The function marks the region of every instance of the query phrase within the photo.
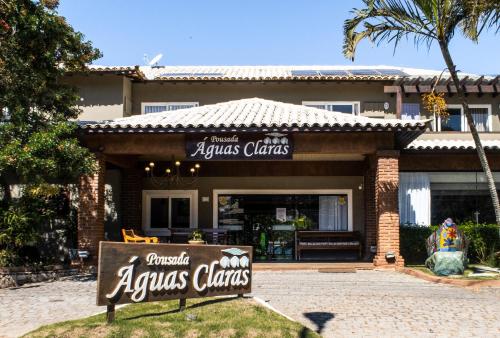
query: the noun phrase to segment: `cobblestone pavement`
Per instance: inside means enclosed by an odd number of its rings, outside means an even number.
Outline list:
[[[487,337],[500,337],[500,288],[483,288],[475,290],[427,282],[401,273],[384,271],[359,271],[355,273],[323,273],[308,271],[259,271],[254,273],[253,286],[254,295],[268,302],[273,307],[316,331],[321,330],[321,335],[325,337]]]
[[[88,316],[105,310],[105,308],[96,306],[96,279],[86,276],[75,276],[65,278],[57,281],[29,284],[18,288],[0,289],[0,337],[16,337],[38,328],[39,326],[61,321],[70,320]]]
[[[500,337],[500,288],[486,288],[475,290],[430,283],[416,278],[395,272],[361,271],[354,273],[320,273],[312,271],[259,271],[254,273],[253,280],[254,295],[268,301],[275,308],[314,330],[320,329],[323,337],[402,337],[406,336],[419,337],[453,336],[458,337]],[[96,281],[86,277],[69,277],[59,281],[31,284],[18,288],[0,290],[0,337],[16,337],[46,324],[89,316],[105,309],[95,306]]]

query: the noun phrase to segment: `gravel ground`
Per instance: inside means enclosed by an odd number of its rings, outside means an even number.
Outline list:
[[[446,337],[500,337],[500,288],[484,288],[476,290],[431,283],[404,274],[384,271],[359,271],[355,273],[322,273],[311,271],[257,271],[253,277],[253,295],[262,299],[281,312],[297,320],[326,337]],[[67,277],[59,281],[31,284],[18,288],[0,289],[0,337],[16,337],[35,329],[41,325],[88,316],[106,310],[95,305],[96,280],[87,276]]]
[[[500,288],[483,288],[475,290],[427,282],[401,273],[385,271],[359,271],[355,273],[323,273],[307,271],[293,271],[273,272],[263,271],[254,273],[253,288],[254,295],[268,302],[273,307],[327,337],[460,337],[500,337]]]

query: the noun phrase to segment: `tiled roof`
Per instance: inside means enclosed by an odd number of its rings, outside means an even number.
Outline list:
[[[152,67],[146,66],[140,68],[149,80],[258,80],[394,80],[404,76],[423,73],[430,75],[435,73],[432,71],[411,69],[407,68],[382,66],[315,66],[310,66],[168,66]]]
[[[250,98],[166,112],[138,115],[97,123],[84,123],[79,125],[88,132],[140,132],[151,131],[155,132],[224,131],[282,130],[331,131],[347,130],[362,131],[422,131],[426,126],[428,120],[415,121],[411,120],[406,121],[394,119],[377,119],[324,110],[305,106],[279,102],[257,98]]]
[[[91,65],[86,66],[90,72],[99,73],[107,73],[118,74],[127,76],[139,79],[145,79],[145,74],[141,71],[139,66],[107,66]]]
[[[475,150],[476,148],[473,140],[453,139],[416,139],[409,144],[405,149],[412,150]],[[496,140],[490,140],[481,140],[483,148],[493,150],[500,150],[500,139]]]
[[[89,65],[87,66],[89,70],[98,72],[99,71],[108,71],[112,72],[123,71],[131,71],[135,70],[138,66],[109,66],[93,65]]]
[[[428,81],[432,82],[440,75],[442,71],[381,65],[375,66],[304,65],[276,66],[263,65],[249,66],[130,66],[109,66],[89,65],[89,70],[95,72],[110,72],[130,74],[135,74],[143,80],[165,80],[188,81],[269,81],[292,80],[333,80],[337,81],[348,80],[398,81],[398,83],[405,84],[417,82],[422,83]],[[485,82],[495,79],[491,76],[481,76],[473,74],[460,73],[460,79],[466,79],[467,83],[479,80]],[[446,82],[450,76],[446,71],[441,77],[441,82]]]

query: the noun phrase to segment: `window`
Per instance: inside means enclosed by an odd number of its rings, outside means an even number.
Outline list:
[[[403,103],[402,108],[402,110],[401,119],[406,120],[419,120],[420,118],[420,104],[416,103]]]
[[[329,111],[333,111],[356,115],[359,115],[360,102],[358,101],[304,101],[301,103],[306,106],[311,107],[328,110]]]
[[[469,131],[466,119],[461,105],[448,105],[448,111],[449,115],[447,118],[437,117],[438,127],[437,131]],[[491,105],[469,105],[475,126],[479,132],[488,132],[492,130],[491,123],[492,123],[491,114]]]
[[[444,118],[440,118],[441,122],[441,131],[462,131],[462,112],[461,108],[448,108],[448,117]]]
[[[290,224],[295,219],[305,216],[310,220],[312,229],[344,231],[352,231],[352,190],[255,190],[214,190],[214,213],[214,227],[235,230],[244,230],[245,226],[252,226],[252,220],[262,221],[262,218],[277,219],[278,209],[282,210],[285,219],[284,223]]]
[[[143,230],[148,235],[165,236],[170,234],[168,228],[197,228],[197,190],[143,190]]]
[[[171,111],[175,110],[188,108],[200,106],[198,102],[141,102],[141,110],[143,114],[163,112],[166,111]]]
[[[462,184],[449,184],[445,187],[439,187],[439,185],[434,185],[431,190],[431,213],[432,217],[431,220],[432,224],[441,224],[445,218],[451,217],[457,224],[469,221],[483,223],[495,223],[495,215],[489,192],[486,188],[481,190],[477,190]]]
[[[310,190],[214,190],[213,194],[214,228],[228,229],[228,242],[232,244],[245,245],[252,245],[255,249],[255,259],[262,259],[265,255],[274,260],[289,260],[294,258],[295,234],[296,226],[304,229],[330,231],[352,231],[352,190],[330,190],[326,189]]]

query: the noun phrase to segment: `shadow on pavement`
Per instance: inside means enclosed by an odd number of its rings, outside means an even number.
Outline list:
[[[327,312],[306,312],[308,313],[304,313],[304,316],[314,323],[317,327],[317,328],[316,332],[320,334],[324,328],[326,323],[335,317],[333,313]]]

